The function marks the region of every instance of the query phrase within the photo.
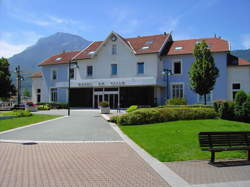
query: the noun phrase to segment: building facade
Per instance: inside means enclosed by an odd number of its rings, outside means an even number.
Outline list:
[[[176,97],[185,97],[189,104],[202,103],[204,98],[203,98],[192,91],[189,86],[188,72],[194,59],[192,52],[196,43],[205,40],[212,52],[216,65],[220,71],[220,75],[217,80],[214,90],[206,97],[209,102],[220,99],[229,99],[229,95],[228,86],[229,82],[228,77],[228,64],[229,46],[228,42],[219,38],[213,38],[189,40],[173,41],[171,34],[164,33],[164,34],[149,36],[140,36],[133,38],[124,38],[115,32],[111,32],[104,41],[100,41],[94,42],[84,49],[80,51],[65,52],[51,57],[47,59],[40,64],[41,69],[40,78],[34,76],[32,83],[32,88],[33,102],[62,102],[67,103],[69,95],[68,90],[69,76],[71,85],[70,94],[70,100],[71,106],[98,108],[98,103],[105,100],[109,102],[111,108],[115,108],[119,107],[124,108],[134,105],[154,106],[164,104],[166,99]],[[68,66],[70,61],[75,61],[77,65]],[[170,75],[163,74],[167,69]]]

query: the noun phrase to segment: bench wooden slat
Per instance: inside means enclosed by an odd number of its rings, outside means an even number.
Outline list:
[[[247,150],[249,151],[248,156],[250,160],[250,131],[246,131],[228,132],[229,131],[224,132],[220,131],[221,132],[200,132],[199,135],[199,141],[201,149],[205,151],[211,151],[211,162],[214,162],[215,152],[223,151],[238,150]]]

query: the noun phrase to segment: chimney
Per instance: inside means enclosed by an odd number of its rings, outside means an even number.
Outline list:
[[[217,38],[216,32],[214,35],[214,38]]]
[[[166,32],[164,32],[164,35],[166,35]]]

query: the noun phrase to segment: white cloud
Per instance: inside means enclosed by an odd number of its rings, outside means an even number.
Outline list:
[[[244,48],[249,49],[250,49],[250,34],[245,34],[247,35],[243,35],[242,38],[242,44]]]
[[[0,57],[3,57],[8,58],[14,55],[15,54],[22,52],[24,49],[28,47],[28,45],[24,45],[20,44],[19,45],[15,45],[8,43],[5,41],[0,41]]]
[[[7,58],[12,56],[16,54],[21,52],[28,47],[34,44],[42,35],[36,33],[31,31],[21,31],[17,32],[1,32],[0,35],[0,57],[2,56]]]

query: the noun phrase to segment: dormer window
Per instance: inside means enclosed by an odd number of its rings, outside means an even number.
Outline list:
[[[153,40],[149,40],[145,42],[145,44],[149,45],[153,43]]]
[[[197,44],[201,43],[202,41],[201,40],[197,40],[196,43]]]
[[[61,60],[63,58],[61,57],[57,57],[56,60],[57,61]]]
[[[91,55],[95,54],[95,51],[91,51],[87,54]]]
[[[177,46],[176,45],[175,50],[182,50],[184,48],[181,46]]]
[[[151,47],[147,46],[143,46],[142,49],[143,50],[149,49]]]

